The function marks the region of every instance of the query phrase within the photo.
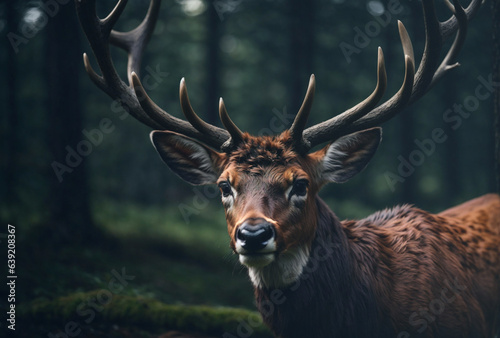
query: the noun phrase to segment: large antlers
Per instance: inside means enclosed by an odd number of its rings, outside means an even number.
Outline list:
[[[439,22],[436,16],[433,0],[422,0],[425,25],[426,42],[422,58],[418,69],[415,74],[415,64],[412,44],[404,25],[398,21],[398,26],[405,59],[405,78],[399,91],[386,102],[375,108],[386,88],[386,76],[383,55],[380,47],[378,57],[378,79],[376,88],[372,94],[358,105],[328,120],[303,130],[309,111],[300,110],[290,130],[295,143],[295,148],[300,152],[304,153],[314,146],[354,132],[376,126],[390,119],[410,104],[422,97],[444,74],[457,66],[456,58],[463,44],[466,33],[468,20],[476,13],[483,0],[473,0],[465,10],[457,0],[453,0],[453,4],[446,0],[445,2],[454,15],[445,22]],[[441,50],[444,42],[456,32],[456,37],[444,60],[439,64]],[[312,76],[303,106],[312,99],[311,87],[314,91],[314,76]],[[306,106],[310,108],[310,102]]]
[[[196,139],[216,149],[229,150],[243,140],[243,134],[229,117],[222,99],[219,104],[220,119],[227,130],[206,123],[195,113],[190,103],[184,78],[180,84],[180,103],[187,121],[172,116],[160,108],[149,98],[139,79],[140,65],[143,51],[153,32],[158,15],[161,0],[151,0],[149,9],[142,23],[136,28],[128,32],[118,32],[113,29],[125,7],[127,0],[120,0],[110,14],[102,20],[96,15],[95,0],[75,0],[81,24],[93,51],[102,74],[98,75],[91,67],[88,57],[84,53],[84,62],[87,73],[96,85],[114,99],[121,103],[136,119],[153,128],[173,131]],[[420,64],[416,73],[412,43],[403,24],[398,22],[399,32],[405,59],[405,78],[399,91],[391,98],[381,105],[377,106],[387,87],[387,80],[383,52],[379,47],[378,54],[377,81],[376,88],[370,96],[359,104],[328,120],[304,130],[312,105],[315,87],[315,76],[311,76],[305,99],[289,131],[295,148],[299,153],[305,153],[316,145],[333,140],[344,135],[378,125],[390,119],[410,104],[421,97],[446,73],[457,66],[456,59],[465,39],[468,21],[479,10],[482,0],[473,0],[465,10],[456,0],[445,2],[454,15],[445,22],[439,22],[436,16],[433,0],[422,0],[425,26],[426,43]],[[114,67],[109,48],[110,43],[125,50],[128,54],[128,86],[119,78]],[[441,63],[439,63],[443,43],[456,33],[455,40]]]
[[[231,145],[230,135],[226,130],[206,123],[196,115],[190,104],[184,79],[180,82],[180,98],[182,110],[188,122],[175,117],[162,110],[147,95],[139,79],[140,65],[143,52],[154,30],[160,7],[160,0],[152,0],[148,11],[142,23],[136,28],[128,32],[119,32],[112,29],[125,8],[127,0],[120,0],[110,14],[104,19],[99,18],[96,13],[96,0],[75,0],[78,14],[82,27],[88,39],[102,74],[98,75],[91,67],[88,56],[84,54],[85,69],[94,83],[112,98],[120,102],[132,116],[141,122],[155,129],[174,131],[194,138],[210,146],[219,149],[227,140]],[[125,50],[128,54],[128,85],[121,80],[116,71],[111,57],[109,47],[110,43]]]

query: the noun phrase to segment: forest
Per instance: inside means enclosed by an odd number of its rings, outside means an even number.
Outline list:
[[[167,337],[183,331],[179,337],[272,337],[255,310],[251,282],[231,250],[218,187],[212,186],[193,187],[179,178],[161,161],[149,138],[150,129],[132,117],[123,106],[96,87],[85,71],[82,54],[87,53],[93,69],[101,73],[78,20],[73,0],[1,0],[0,5],[0,70],[0,148],[0,243],[4,275],[15,275],[15,302],[1,296],[1,331],[10,333],[7,310],[14,304],[17,337]],[[380,0],[259,0],[163,0],[158,20],[142,60],[141,81],[155,103],[174,116],[183,118],[179,102],[179,81],[185,77],[194,110],[206,121],[220,127],[218,103],[222,96],[231,117],[241,129],[255,135],[274,135],[289,128],[302,102],[310,75],[315,74],[317,85],[309,126],[324,121],[366,99],[377,83],[377,47],[383,49],[389,83],[382,102],[396,93],[404,80],[404,57],[398,33],[398,20],[404,23],[412,40],[418,66],[426,40],[420,1]],[[368,168],[347,183],[326,185],[320,195],[340,219],[360,219],[378,210],[408,203],[430,212],[437,212],[496,190],[500,143],[495,146],[495,111],[500,115],[499,1],[486,1],[469,24],[465,41],[457,60],[461,65],[444,76],[423,98],[383,125],[383,140]],[[125,32],[138,26],[147,13],[149,1],[129,1],[115,28]],[[114,47],[110,50],[119,76],[127,80],[127,54]],[[116,1],[97,1],[98,16],[104,17],[113,10]],[[452,16],[444,1],[435,1],[438,18],[443,21]],[[7,273],[7,247],[15,243],[15,270]],[[452,37],[443,44],[443,58],[453,42]],[[2,282],[6,295],[14,289]]]

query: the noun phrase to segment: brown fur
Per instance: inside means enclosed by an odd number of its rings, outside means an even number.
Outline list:
[[[374,290],[385,314],[392,319],[395,327],[406,327],[413,312],[418,312],[413,318],[415,330],[428,325],[431,331],[436,324],[455,329],[457,335],[471,336],[492,337],[496,319],[500,308],[500,247],[499,224],[500,198],[497,194],[483,196],[436,215],[417,209],[405,206],[379,212],[361,221],[343,221],[342,225],[351,243],[352,251],[359,263],[360,274],[376,282]]]
[[[235,165],[236,170],[241,170],[255,174],[262,174],[264,170],[271,166],[287,166],[298,162],[296,153],[291,149],[291,139],[288,132],[276,136],[270,136],[254,137],[246,133],[243,136],[243,142],[234,150],[228,153],[229,161]]]

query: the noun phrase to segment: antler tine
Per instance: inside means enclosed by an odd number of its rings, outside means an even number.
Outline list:
[[[400,36],[401,43],[403,48],[403,51],[405,56],[409,56],[411,60],[414,60],[414,52],[412,43],[408,33],[404,25],[401,21],[398,20],[398,29]]]
[[[446,4],[452,12],[457,20],[456,21],[458,25],[458,31],[454,41],[449,51],[438,68],[429,86],[431,87],[448,71],[461,65],[455,61],[464,43],[467,32],[468,25],[467,24],[467,15],[464,9],[459,4],[458,0],[453,0],[453,4],[446,0],[445,1]]]
[[[216,127],[203,121],[195,112],[191,105],[188,94],[185,78],[182,78],[180,82],[179,91],[180,102],[183,113],[186,118],[191,124],[195,128],[203,135],[213,135],[214,138],[220,139],[221,144],[228,140],[230,136],[231,130],[227,131],[221,128]],[[220,137],[222,134],[223,138]]]
[[[379,46],[378,50],[377,71],[377,83],[376,87],[369,97],[352,108],[330,119],[310,128],[304,132],[304,145],[303,150],[307,150],[311,147],[310,143],[313,142],[316,144],[322,143],[335,138],[336,132],[371,111],[381,99],[387,87],[387,77],[383,52]],[[314,134],[314,139],[309,136]]]
[[[125,50],[128,54],[128,61],[127,72],[129,79],[129,83],[131,86],[131,77],[132,71],[139,75],[141,61],[143,52],[154,30],[158,17],[161,0],[152,0],[147,13],[142,22],[134,29],[128,32],[120,32],[115,30],[111,30],[110,37],[110,43]],[[118,16],[123,10],[124,5],[118,9],[119,3],[118,3],[113,12],[108,16],[109,20],[109,24],[116,23]],[[116,10],[118,14],[112,13]]]
[[[131,77],[134,90],[141,106],[144,111],[159,124],[169,126],[168,130],[183,134],[192,137],[205,143],[217,149],[221,147],[224,142],[229,138],[227,131],[208,124],[204,122],[195,114],[195,115],[200,121],[206,125],[206,128],[201,130],[197,128],[193,128],[192,122],[193,117],[187,121],[177,118],[167,113],[155,104],[153,100],[148,95],[144,89],[137,74],[132,72]],[[189,113],[185,116],[188,117]]]
[[[227,130],[231,136],[222,147],[223,150],[230,150],[243,141],[243,133],[230,118],[228,114],[222,98],[222,96],[219,101],[219,111],[220,119],[224,126]]]
[[[311,74],[309,82],[307,91],[302,104],[296,116],[292,125],[289,130],[294,144],[297,151],[298,150],[307,149],[308,147],[303,138],[302,135],[304,129],[311,111],[315,90],[316,83],[314,74]]]
[[[199,131],[202,133],[209,133],[213,127],[201,119],[195,112],[190,102],[188,94],[187,87],[185,82],[185,78],[183,77],[180,82],[179,91],[180,104],[184,115],[189,122]]]
[[[441,23],[441,28],[443,40],[446,40],[455,34],[460,28],[459,23],[456,18],[453,16],[447,20]],[[467,21],[474,17],[477,12],[485,0],[472,0],[464,11],[467,17]],[[457,5],[461,7],[458,1],[454,1],[454,5],[453,6]]]
[[[172,127],[168,130],[181,133],[183,129],[176,126],[183,126],[183,124],[186,129],[188,127],[188,123],[182,120],[168,114],[158,106],[154,102],[148,95],[144,89],[140,80],[138,76],[135,72],[132,72],[131,77],[132,82],[132,86],[134,90],[140,104],[142,108],[147,114],[150,117],[158,123],[162,125],[169,125]]]
[[[128,32],[119,32],[112,29],[125,8],[127,0],[119,0],[110,14],[102,20],[96,15],[95,0],[75,0],[78,15],[83,29],[89,41],[103,76],[99,76],[90,65],[88,56],[84,53],[84,62],[86,70],[93,82],[112,98],[118,102],[133,116],[141,122],[155,129],[176,131],[181,134],[195,138],[214,148],[220,148],[229,137],[229,133],[223,129],[206,124],[206,132],[200,132],[199,127],[191,125],[187,122],[170,115],[155,104],[146,93],[137,75],[140,70],[142,54],[154,30],[155,24],[158,17],[161,0],[151,0],[147,14],[139,26]],[[128,85],[120,79],[115,69],[110,53],[109,47],[110,43],[125,50],[128,54]]]
[[[453,5],[447,1],[447,5],[452,10],[453,16],[445,22],[439,22],[436,16],[433,0],[423,0],[422,4],[425,24],[426,41],[421,61],[415,74],[414,66],[413,47],[403,24],[398,22],[401,39],[405,55],[405,79],[401,88],[396,95],[378,107],[374,108],[367,114],[338,127],[334,125],[340,122],[336,121],[333,125],[321,124],[309,128],[304,131],[304,139],[313,146],[353,132],[376,126],[390,119],[407,106],[420,98],[448,71],[455,68],[458,64],[454,63],[459,51],[462,47],[467,28],[468,21],[477,11],[480,6],[481,0],[473,0],[465,10],[461,7],[458,0],[453,0]],[[456,39],[442,62],[440,64],[441,51],[443,43],[452,33],[456,33]],[[330,130],[335,132],[328,133],[320,128]]]
[[[89,60],[88,55],[84,52],[83,57],[84,67],[87,73],[96,86],[98,86],[101,90],[105,90],[106,88],[106,83],[103,77],[97,74],[92,67]]]
[[[101,21],[103,28],[108,36],[110,35],[113,28],[116,23],[119,19],[128,2],[128,0],[119,0],[118,2],[113,9],[108,15],[107,17],[101,20]]]

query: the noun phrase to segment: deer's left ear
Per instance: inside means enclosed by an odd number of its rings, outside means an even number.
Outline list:
[[[180,177],[189,183],[197,185],[215,184],[220,174],[220,164],[222,161],[222,155],[202,144],[188,137],[169,131],[154,131],[150,133],[151,140],[163,161]]]
[[[326,182],[344,183],[363,169],[364,169],[374,154],[381,140],[382,132],[382,128],[372,128],[341,137],[329,145],[313,154],[320,157],[319,166],[319,170],[322,180]]]

